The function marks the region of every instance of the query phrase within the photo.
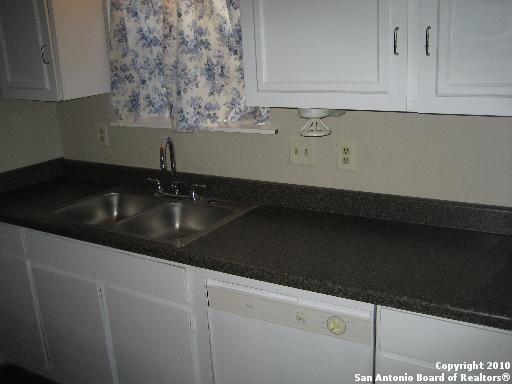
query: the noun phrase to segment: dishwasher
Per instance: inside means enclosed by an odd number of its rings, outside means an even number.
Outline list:
[[[215,384],[307,384],[354,383],[356,373],[368,377],[373,375],[374,328],[373,319],[374,308],[371,304],[343,301],[352,305],[342,305],[307,299],[292,295],[282,294],[224,282],[209,281],[207,285],[208,293],[208,315],[213,372]]]

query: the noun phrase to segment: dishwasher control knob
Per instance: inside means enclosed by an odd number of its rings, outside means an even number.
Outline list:
[[[346,326],[345,321],[341,318],[337,316],[332,316],[328,318],[327,323],[327,327],[332,333],[336,335],[340,335],[344,334],[346,330]]]

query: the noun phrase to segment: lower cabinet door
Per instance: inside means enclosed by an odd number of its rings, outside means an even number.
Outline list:
[[[63,273],[52,271],[37,267],[33,267],[33,273],[46,337],[52,375],[68,384],[109,384],[113,382],[101,305],[101,296],[96,283],[67,275]]]
[[[134,293],[114,288],[107,287],[105,291],[115,359],[120,384],[138,384],[145,383],[158,384],[169,383],[190,384],[194,383],[194,358],[193,360],[190,314],[187,309]]]
[[[24,260],[4,256],[0,256],[0,353],[5,355],[7,359],[22,363],[40,370],[47,370],[41,331],[38,323],[32,294],[29,279],[27,266]]]
[[[465,383],[470,382],[490,383],[505,379],[510,373],[510,358],[512,354],[512,332],[451,320],[436,318],[431,316],[383,307],[378,308],[378,318],[376,360],[376,375],[396,375],[391,381],[405,381],[415,383],[420,383],[436,381],[441,382]],[[455,363],[464,363],[455,370],[450,365]],[[381,378],[376,378],[376,382],[382,382]]]

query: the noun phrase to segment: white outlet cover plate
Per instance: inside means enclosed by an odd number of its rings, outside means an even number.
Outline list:
[[[97,123],[96,125],[96,129],[97,141],[98,145],[105,147],[109,147],[108,129],[108,125],[105,123]]]
[[[354,141],[350,140],[340,139],[337,146],[337,169],[339,170],[352,171],[356,171],[356,167],[357,163],[356,158],[356,145]],[[348,149],[348,153],[345,153],[344,149]]]
[[[303,165],[307,165],[311,166],[315,165],[315,150],[313,141],[309,138],[305,138],[289,137],[289,158],[291,164]]]

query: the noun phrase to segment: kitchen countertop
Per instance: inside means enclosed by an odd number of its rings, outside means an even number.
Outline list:
[[[174,248],[164,244],[120,234],[115,234],[98,229],[50,221],[39,217],[43,213],[68,204],[84,197],[109,189],[113,185],[73,180],[63,177],[0,196],[0,221],[158,258],[288,286],[375,304],[504,329],[512,330],[512,236],[437,227],[271,206],[260,206],[183,248]]]

